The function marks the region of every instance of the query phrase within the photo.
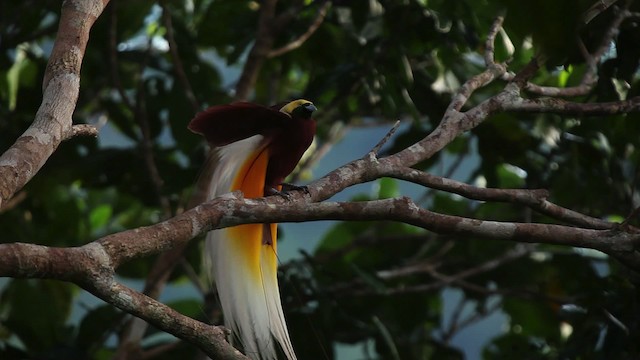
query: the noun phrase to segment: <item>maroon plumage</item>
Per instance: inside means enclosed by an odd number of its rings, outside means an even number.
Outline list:
[[[263,135],[269,151],[269,159],[265,183],[265,188],[276,188],[295,168],[300,159],[306,150],[311,144],[315,135],[316,123],[311,118],[311,114],[316,109],[311,102],[303,100],[297,100],[281,106],[268,107],[246,102],[238,102],[230,104],[211,107],[200,113],[189,123],[188,128],[192,131],[203,135],[213,148],[222,146],[257,135]]]

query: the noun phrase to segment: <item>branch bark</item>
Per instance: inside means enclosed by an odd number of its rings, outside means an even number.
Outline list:
[[[91,27],[110,0],[101,0],[84,1],[80,0],[70,0],[63,2],[58,31],[43,80],[43,100],[32,124],[0,158],[0,206],[25,185],[40,169],[62,141],[72,134],[72,117],[78,97],[80,81],[80,70]]]

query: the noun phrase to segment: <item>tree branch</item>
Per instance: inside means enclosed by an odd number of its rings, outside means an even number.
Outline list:
[[[271,50],[268,54],[269,58],[280,56],[286,53],[294,50],[298,48],[304,44],[315,32],[320,26],[323,22],[330,6],[332,2],[326,1],[318,10],[317,14],[314,20],[309,27],[306,32],[302,34],[297,38],[289,43],[279,48]]]
[[[43,80],[43,100],[32,124],[0,158],[0,206],[27,183],[40,169],[62,141],[72,132],[72,117],[79,94],[80,78],[79,74],[91,27],[106,5],[109,0],[68,0],[63,3],[58,31]]]
[[[593,53],[590,54],[579,37],[577,40],[582,49],[587,68],[578,86],[562,87],[540,86],[531,82],[527,82],[524,88],[527,92],[538,95],[560,97],[574,97],[586,95],[591,92],[598,79],[598,64],[601,60],[603,56],[610,48],[611,43],[615,38],[619,32],[619,28],[623,21],[632,15],[628,10],[629,2],[627,2],[624,9],[617,12],[614,18],[607,28],[600,44]],[[601,2],[595,3],[584,15],[585,25],[602,12],[612,5],[615,1],[607,0],[608,4]],[[514,76],[508,73],[505,80],[511,80]]]
[[[235,100],[240,101],[247,100],[252,89],[253,89],[258,77],[259,72],[272,47],[275,35],[272,23],[275,16],[275,9],[277,0],[266,0],[261,3],[256,38],[253,46],[250,51],[235,89]]]
[[[98,137],[98,130],[95,126],[87,124],[78,124],[72,126],[71,130],[63,140],[67,140],[76,137],[81,136]]]

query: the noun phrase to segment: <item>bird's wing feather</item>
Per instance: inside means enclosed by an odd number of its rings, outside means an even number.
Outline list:
[[[283,128],[289,118],[289,116],[275,109],[247,102],[237,102],[232,104],[215,106],[209,108],[204,111],[197,114],[191,121],[188,126],[191,131],[203,135],[212,146],[222,146],[257,135],[265,135],[272,131]]]

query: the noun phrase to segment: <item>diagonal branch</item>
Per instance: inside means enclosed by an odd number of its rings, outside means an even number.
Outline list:
[[[71,0],[63,2],[58,32],[45,73],[43,83],[43,100],[32,124],[0,158],[0,205],[11,197],[35,176],[60,143],[72,132],[72,117],[78,97],[80,82],[80,69],[92,25],[101,13],[109,0]]]
[[[271,50],[268,54],[269,58],[280,56],[286,53],[294,50],[298,48],[304,44],[315,32],[320,26],[323,22],[327,14],[329,8],[332,2],[326,1],[318,10],[317,14],[314,20],[309,27],[306,32],[302,34],[297,38],[289,43],[283,46],[276,49]]]

